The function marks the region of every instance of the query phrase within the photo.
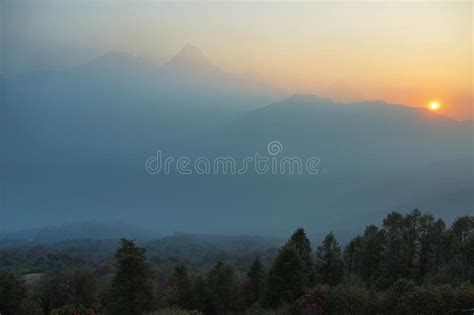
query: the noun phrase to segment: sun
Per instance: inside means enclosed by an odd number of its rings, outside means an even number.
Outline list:
[[[439,102],[435,101],[433,101],[429,103],[428,108],[433,111],[435,111],[439,110],[441,106]]]

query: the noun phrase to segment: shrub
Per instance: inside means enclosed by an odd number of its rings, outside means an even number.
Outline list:
[[[65,305],[61,307],[53,310],[50,314],[51,315],[94,315],[95,313],[93,309],[84,307],[83,305],[76,306],[72,305]]]
[[[297,300],[295,307],[296,311],[301,314],[320,314],[327,313],[330,308],[329,304],[331,299],[330,295],[331,293],[331,288],[324,286],[318,288],[309,290],[302,296]]]
[[[370,310],[373,308],[370,302],[371,297],[369,291],[363,288],[349,287],[336,287],[331,290],[330,295],[330,304],[329,308],[331,313],[340,314],[363,314],[372,313]]]
[[[196,310],[186,310],[178,308],[167,308],[159,310],[149,313],[146,314],[148,315],[202,315],[202,313]]]

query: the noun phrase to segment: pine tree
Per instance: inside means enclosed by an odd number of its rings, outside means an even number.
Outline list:
[[[474,278],[474,256],[473,252],[474,248],[474,216],[463,216],[456,219],[451,226],[448,232],[450,239],[449,251],[447,253],[449,257],[449,267],[452,276],[458,280],[465,281],[472,281]]]
[[[360,271],[361,257],[360,259],[361,245],[364,239],[360,236],[357,236],[351,240],[345,247],[343,256],[344,262],[344,267],[348,273],[359,273]]]
[[[343,260],[342,262],[340,247],[332,232],[330,232],[323,241],[321,246],[318,246],[317,251],[317,260],[316,265],[319,279],[323,284],[334,285],[340,282],[343,275]]]
[[[405,272],[405,276],[414,276],[416,273],[415,266],[417,258],[417,254],[419,250],[419,236],[420,222],[422,214],[418,209],[414,209],[409,213],[404,216],[403,221],[403,234],[403,252]]]
[[[26,288],[24,283],[16,274],[9,272],[0,272],[0,314],[5,315],[11,315],[22,314],[22,309],[23,303],[26,297]]]
[[[467,237],[474,235],[474,216],[464,216],[462,217],[458,217],[453,223],[450,230],[454,235],[458,243],[461,244],[469,238]]]
[[[182,265],[177,265],[174,269],[173,273],[170,278],[170,285],[174,291],[174,295],[170,304],[176,305],[182,308],[187,309],[192,308],[192,286],[190,277],[187,270],[186,266]]]
[[[201,275],[193,276],[192,283],[192,298],[193,304],[192,308],[197,310],[205,314],[212,314],[214,313],[212,300],[210,291],[206,280]]]
[[[258,256],[252,264],[247,274],[247,281],[244,288],[245,296],[247,304],[251,305],[258,301],[262,298],[265,288],[265,278],[266,276],[264,267]]]
[[[270,269],[268,275],[264,301],[266,305],[273,307],[277,307],[284,303],[292,303],[300,296],[304,293],[305,282],[304,277],[305,273],[304,264],[297,250],[292,246],[286,245],[281,248]]]
[[[383,249],[384,241],[384,233],[378,229],[375,225],[369,225],[365,229],[361,244],[360,243],[359,254],[360,264],[359,273],[366,281],[371,282],[376,279],[380,269],[380,260]]]
[[[210,292],[210,294],[213,304],[214,311],[218,314],[223,314],[233,309],[235,305],[236,297],[237,293],[236,288],[235,277],[233,269],[231,266],[225,264],[219,260],[212,270],[210,270],[207,276],[207,281]]]
[[[304,228],[298,228],[293,234],[287,244],[288,245],[295,247],[299,254],[303,262],[304,266],[304,271],[306,280],[305,283],[308,287],[312,287],[315,282],[315,273],[313,261],[312,256],[312,252],[310,240],[307,237]]]
[[[117,314],[124,314],[137,315],[149,310],[152,308],[153,294],[153,288],[151,278],[152,275],[144,253],[144,249],[136,246],[133,241],[122,239],[121,245],[115,253],[115,258],[118,263],[118,269],[112,284],[111,309],[112,313]]]
[[[378,285],[382,287],[387,287],[394,283],[398,279],[406,277],[407,273],[404,264],[404,258],[403,254],[405,245],[403,237],[404,229],[403,225],[404,217],[399,213],[394,211],[388,214],[386,218],[383,221],[383,226],[385,233],[385,242],[382,254],[381,269],[381,276]]]
[[[418,273],[421,278],[427,273],[436,269],[440,263],[440,258],[443,235],[445,231],[445,224],[441,219],[435,220],[434,216],[430,214],[423,214],[420,219],[419,230],[419,241],[418,266]]]

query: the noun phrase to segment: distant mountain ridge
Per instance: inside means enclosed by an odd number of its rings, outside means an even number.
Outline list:
[[[228,74],[215,67],[198,48],[188,46],[161,67],[129,54],[112,53],[70,70],[32,73],[4,80],[6,133],[2,141],[5,154],[1,160],[2,174],[0,182],[5,188],[3,228],[29,227],[118,217],[166,233],[178,230],[195,233],[243,233],[263,235],[286,235],[303,222],[315,231],[330,227],[341,230],[357,230],[370,219],[376,221],[392,209],[407,211],[417,207],[448,219],[472,210],[473,175],[473,123],[460,122],[417,108],[388,104],[382,101],[343,103],[309,94],[287,95],[244,76]],[[252,173],[241,176],[209,176],[149,175],[144,168],[145,161],[159,150],[172,157],[205,157],[228,156],[238,159],[258,153],[266,154],[267,143],[278,140],[284,148],[280,156],[319,157],[322,172],[317,176],[258,176]],[[56,233],[54,229],[37,237],[45,239]],[[455,200],[452,207],[442,199]]]
[[[152,232],[129,224],[119,222],[115,223],[89,222],[66,224],[56,226],[50,226],[25,230],[21,230],[17,232],[4,233],[0,233],[0,240],[25,241],[36,243],[55,242],[67,240],[93,239],[98,240],[116,239],[124,238],[137,239],[142,241],[154,238],[159,238],[160,234],[156,232]]]

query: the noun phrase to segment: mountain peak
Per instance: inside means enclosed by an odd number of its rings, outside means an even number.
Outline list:
[[[191,58],[199,57],[201,58],[205,58],[205,57],[202,51],[199,47],[190,44],[186,44],[179,52],[177,55],[178,56],[186,57]]]
[[[171,59],[166,65],[171,66],[181,69],[186,69],[205,68],[214,67],[210,62],[206,56],[202,53],[201,49],[195,46],[187,44],[173,57]]]

